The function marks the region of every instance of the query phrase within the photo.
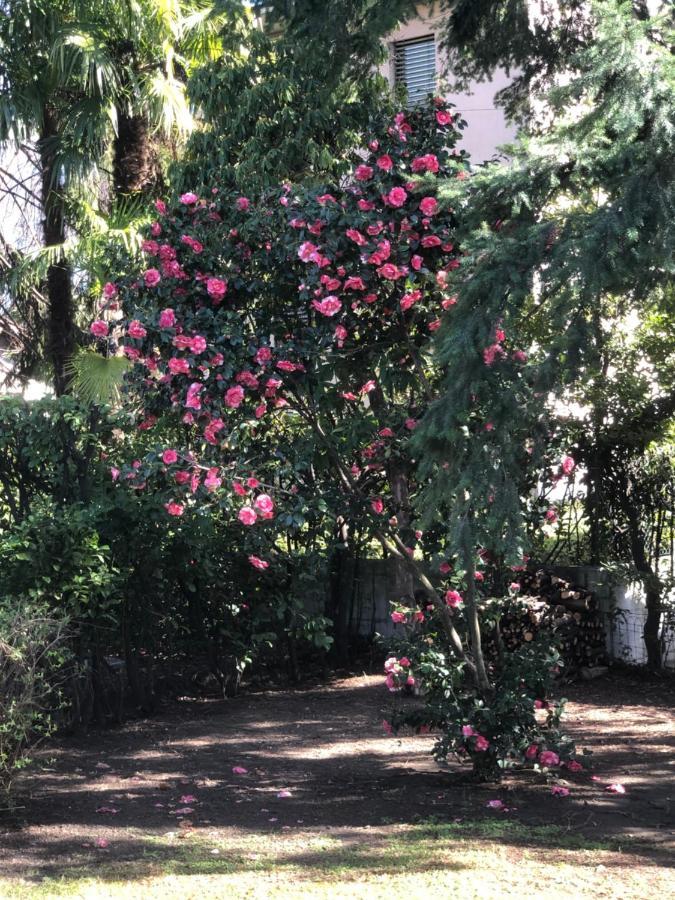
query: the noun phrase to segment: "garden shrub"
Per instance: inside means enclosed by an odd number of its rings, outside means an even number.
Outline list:
[[[30,750],[42,739],[52,733],[55,725],[54,714],[62,702],[63,679],[70,660],[67,619],[56,617],[42,604],[31,598],[17,596],[0,598],[0,790],[8,796],[14,778],[19,771],[30,762]]]

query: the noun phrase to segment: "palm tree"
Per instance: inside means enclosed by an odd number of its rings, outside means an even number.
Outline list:
[[[69,387],[68,363],[77,345],[76,310],[73,295],[73,262],[66,252],[69,228],[73,223],[68,200],[77,185],[88,193],[107,193],[107,213],[123,199],[153,192],[162,183],[157,141],[163,136],[181,137],[189,132],[192,122],[185,94],[185,79],[193,64],[219,53],[218,30],[231,8],[216,16],[206,0],[181,3],[176,0],[100,0],[95,4],[78,0],[4,0],[4,17],[0,21],[0,145],[37,148],[45,271],[47,351],[53,371],[55,392],[61,394]]]

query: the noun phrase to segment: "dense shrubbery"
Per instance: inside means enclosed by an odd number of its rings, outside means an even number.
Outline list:
[[[29,753],[38,740],[50,734],[54,727],[55,715],[63,702],[62,688],[70,656],[67,639],[67,621],[62,617],[58,617],[44,605],[26,597],[13,597],[10,602],[0,597],[0,792],[8,791],[16,774],[30,761]]]

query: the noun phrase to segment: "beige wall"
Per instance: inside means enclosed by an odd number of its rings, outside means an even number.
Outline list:
[[[512,141],[515,136],[515,129],[505,121],[503,112],[494,105],[495,92],[509,83],[504,71],[497,70],[491,83],[474,83],[469,94],[443,93],[455,105],[467,123],[460,146],[469,152],[473,163],[480,163],[492,157],[498,146]],[[390,49],[389,61],[381,67],[381,72],[394,87],[393,46],[395,42],[436,34],[443,18],[438,9],[438,4],[423,4],[418,7],[418,17],[410,21],[388,36],[387,41]],[[442,77],[447,67],[447,59],[439,50],[437,40],[437,73]],[[444,80],[452,81],[451,75]]]

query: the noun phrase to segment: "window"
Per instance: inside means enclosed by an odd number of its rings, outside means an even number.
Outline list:
[[[436,52],[434,35],[400,42],[394,44],[394,78],[396,86],[406,86],[408,105],[413,105],[426,99],[429,94],[436,93]]]

